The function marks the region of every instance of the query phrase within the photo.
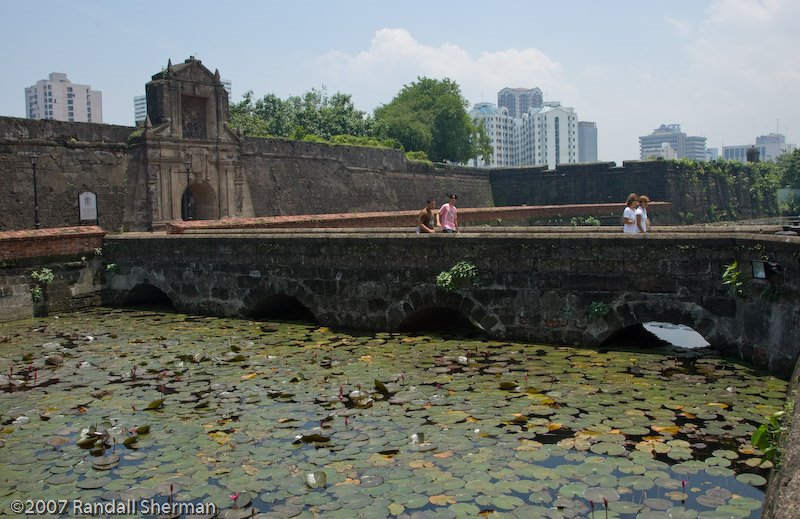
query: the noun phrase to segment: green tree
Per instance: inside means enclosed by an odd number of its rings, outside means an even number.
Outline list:
[[[255,106],[253,102],[253,91],[247,91],[243,96],[242,102],[230,104],[229,125],[231,128],[240,130],[244,135],[253,136],[269,136],[268,123],[255,112]]]
[[[799,148],[790,153],[786,153],[780,156],[777,161],[779,167],[782,173],[782,184],[786,187],[796,189],[800,189],[800,148]]]
[[[269,94],[254,102],[252,91],[246,91],[241,102],[232,104],[230,110],[230,127],[241,129],[244,135],[305,139],[317,137],[329,141],[334,135],[371,136],[373,125],[372,119],[363,112],[356,109],[349,94],[337,93],[329,97],[324,86],[320,89],[313,89],[300,96],[291,96],[284,101],[274,94]]]
[[[480,156],[485,164],[490,164],[494,151],[483,121],[480,121],[475,128],[474,140],[475,144],[475,164],[477,167],[477,160]]]
[[[382,136],[400,141],[406,151],[424,151],[432,161],[443,161],[466,162],[477,155],[477,144],[480,132],[470,119],[466,110],[468,103],[462,95],[458,83],[446,78],[442,80],[419,77],[416,82],[404,86],[390,103],[378,107],[375,111],[377,130]]]

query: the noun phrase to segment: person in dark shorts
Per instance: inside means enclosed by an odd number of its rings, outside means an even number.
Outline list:
[[[434,233],[436,220],[433,211],[436,203],[435,199],[428,199],[426,202],[426,207],[421,210],[417,219],[417,233]]]

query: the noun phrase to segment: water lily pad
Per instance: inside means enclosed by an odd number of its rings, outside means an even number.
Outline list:
[[[747,484],[755,486],[761,486],[766,485],[767,481],[765,478],[757,474],[749,473],[743,473],[736,476],[737,481]]]

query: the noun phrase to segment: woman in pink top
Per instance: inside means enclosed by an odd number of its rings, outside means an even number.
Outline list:
[[[442,232],[449,233],[455,233],[459,232],[458,225],[456,203],[458,197],[454,194],[450,194],[448,197],[448,202],[442,205],[437,216],[438,223],[442,226]]]

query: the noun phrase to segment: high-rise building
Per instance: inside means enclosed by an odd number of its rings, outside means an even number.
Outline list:
[[[134,96],[134,119],[136,123],[142,122],[146,119],[147,113],[147,106],[146,95],[139,96]]]
[[[484,166],[500,166],[516,164],[517,158],[517,152],[516,133],[514,129],[514,120],[508,116],[508,108],[498,107],[491,103],[484,102],[478,104],[470,111],[470,115],[474,121],[483,125],[493,148],[493,157],[488,161],[481,157],[477,160]]]
[[[498,92],[497,100],[498,98],[497,106],[501,108],[506,108],[510,117],[515,118],[521,117],[528,112],[530,108],[538,109],[543,106],[543,97],[541,89],[537,88],[528,89],[522,88],[504,88]]]
[[[583,121],[578,121],[578,163],[589,163],[598,161],[597,134],[597,127],[595,122]]]
[[[697,161],[706,161],[706,137],[688,136],[682,131],[679,124],[663,124],[649,135],[639,137],[640,145],[640,158],[644,160],[656,157],[665,158],[665,150],[669,149],[662,145],[666,143],[673,152],[666,153],[670,155],[674,152],[675,158],[685,158]]]
[[[91,89],[89,85],[72,84],[64,73],[50,73],[48,80],[39,80],[36,84],[25,89],[26,115],[27,119],[47,119],[72,122],[79,122],[102,123],[102,92]]]
[[[134,96],[134,120],[136,124],[142,122],[146,119],[147,113],[147,104],[146,95]],[[230,80],[221,79],[220,81],[223,85],[230,99],[232,84]]]
[[[761,160],[770,161],[774,161],[779,157],[785,153],[791,153],[795,148],[794,144],[787,143],[784,135],[777,133],[771,133],[767,135],[763,135],[756,138],[756,147],[763,147],[763,150],[760,156]]]
[[[503,166],[546,165],[553,170],[557,164],[577,162],[578,149],[577,140],[577,117],[573,109],[556,102],[545,102],[541,108],[531,108],[520,117],[512,118],[506,107],[497,107],[490,103],[479,103],[469,113],[475,122],[484,126],[494,151],[494,155],[490,161],[479,159],[480,166]]]

